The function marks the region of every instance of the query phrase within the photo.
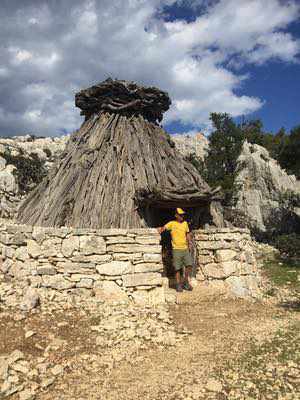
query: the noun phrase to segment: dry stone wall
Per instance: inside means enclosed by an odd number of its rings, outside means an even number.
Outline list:
[[[254,244],[248,229],[236,228],[221,228],[217,229],[198,230],[195,234],[195,238],[196,242],[200,267],[197,276],[198,280],[207,280],[221,287],[228,290],[237,297],[245,298],[250,297],[259,297],[260,291],[259,285],[261,281],[255,255]]]
[[[160,304],[171,298],[168,288],[168,279],[163,276],[163,267],[161,253],[160,236],[155,229],[119,229],[95,230],[89,229],[32,227],[24,225],[8,225],[4,222],[0,227],[0,243],[2,250],[1,272],[11,278],[21,280],[27,280],[30,286],[37,288],[47,288],[63,291],[73,291],[77,289],[92,289],[95,294],[105,300],[126,301],[132,299],[138,303]],[[196,231],[195,236],[199,255],[200,267],[196,278],[220,283],[238,297],[256,297],[258,292],[258,276],[251,238],[248,231],[244,229],[215,228],[210,230]]]
[[[49,288],[59,290],[69,290],[77,288],[93,289],[100,295],[106,296],[117,301],[126,300],[130,297],[139,299],[149,297],[150,301],[164,302],[160,237],[155,229],[129,230],[114,229],[102,230],[96,230],[61,228],[47,228],[12,225],[1,227],[0,241],[2,248],[2,272],[18,279],[29,279],[31,286]]]

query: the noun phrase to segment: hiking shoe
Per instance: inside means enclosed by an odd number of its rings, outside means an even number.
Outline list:
[[[184,284],[182,286],[183,289],[188,291],[192,291],[193,289],[193,288],[190,284],[189,282],[184,282]]]
[[[176,292],[183,292],[183,289],[181,284],[176,284]]]

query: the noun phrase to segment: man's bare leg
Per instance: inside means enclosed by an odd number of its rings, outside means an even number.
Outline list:
[[[176,271],[175,276],[176,280],[176,284],[181,284],[181,275],[180,270],[178,271]]]
[[[180,269],[178,272],[177,270],[175,274],[176,282],[176,291],[181,292],[182,292],[181,274],[181,273]]]
[[[192,274],[192,266],[189,266],[185,267],[185,274],[184,278],[183,287],[188,290],[192,290],[192,287],[190,283],[190,279]],[[190,289],[187,289],[188,288]]]

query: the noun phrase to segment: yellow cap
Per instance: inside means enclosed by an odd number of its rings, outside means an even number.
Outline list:
[[[185,211],[183,209],[179,208],[177,208],[176,211],[177,214],[181,215],[185,214]]]

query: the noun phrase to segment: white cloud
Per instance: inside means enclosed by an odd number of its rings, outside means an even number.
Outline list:
[[[165,122],[177,120],[199,127],[209,126],[209,112],[227,112],[235,116],[252,112],[263,106],[264,100],[237,93],[246,77],[238,73],[239,66],[246,64],[262,64],[274,59],[295,63],[300,48],[299,41],[286,31],[289,24],[299,17],[299,4],[295,1],[263,0],[177,0],[71,0],[58,3],[54,1],[28,2],[23,6],[16,0],[12,0],[12,7],[4,8],[3,19],[0,23],[0,36],[6,38],[7,45],[0,50],[1,59],[5,60],[0,69],[0,128],[12,131],[23,133],[20,129],[41,134],[57,134],[64,129],[71,130],[78,128],[81,118],[74,106],[74,95],[76,91],[109,77],[133,80],[146,84],[154,85],[168,91],[173,101],[172,107],[166,115]],[[196,9],[202,5],[202,14],[192,22],[179,20],[165,22],[157,11],[175,3]]]

